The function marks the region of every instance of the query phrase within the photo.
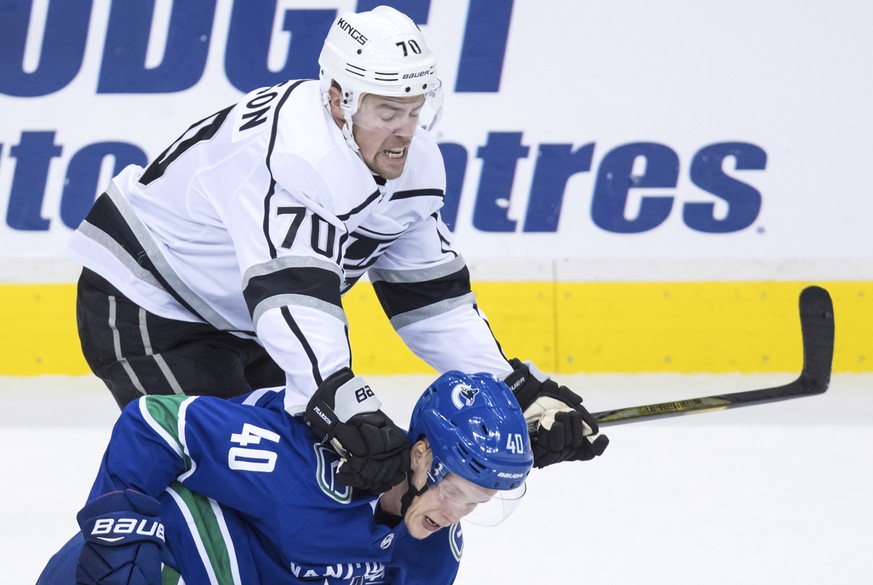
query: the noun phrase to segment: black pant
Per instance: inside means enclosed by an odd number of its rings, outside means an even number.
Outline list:
[[[167,394],[210,395],[228,398],[259,388],[285,385],[285,374],[260,344],[252,340],[244,339],[202,323],[194,323],[163,318],[147,311],[130,300],[104,279],[86,268],[79,279],[77,290],[77,316],[79,336],[84,356],[92,371],[105,382],[120,407],[145,394]]]

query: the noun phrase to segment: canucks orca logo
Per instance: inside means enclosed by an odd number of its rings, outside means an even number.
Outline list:
[[[331,498],[343,504],[347,504],[351,501],[352,491],[351,487],[346,486],[337,480],[336,475],[340,462],[340,457],[334,450],[324,445],[316,443],[314,447],[317,462],[316,469],[316,475],[319,486],[324,493]]]
[[[453,387],[451,397],[453,403],[457,409],[461,409],[466,406],[467,407],[472,406],[479,391],[477,388],[474,388],[464,383],[458,383]]]
[[[460,522],[451,526],[449,532],[450,548],[455,559],[459,562],[462,556],[464,544]]]

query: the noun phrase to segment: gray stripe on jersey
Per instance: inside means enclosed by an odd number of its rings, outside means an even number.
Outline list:
[[[287,306],[297,306],[310,308],[322,311],[330,315],[348,325],[346,316],[342,309],[331,303],[325,302],[310,296],[294,294],[279,294],[265,299],[256,305],[253,314],[253,322],[256,326],[260,318],[266,311]]]
[[[250,279],[269,274],[290,268],[316,268],[326,270],[334,273],[338,275],[341,282],[344,277],[342,269],[336,264],[332,262],[309,256],[283,256],[260,264],[249,267],[243,276],[242,289],[244,290],[248,287]]]
[[[78,231],[88,238],[105,248],[114,256],[137,278],[157,288],[162,289],[163,287],[151,273],[132,258],[128,252],[113,238],[101,229],[84,220],[78,229]]]
[[[155,267],[177,295],[182,298],[201,316],[218,329],[229,331],[238,330],[204,301],[183,282],[169,265],[158,249],[149,232],[135,214],[124,196],[113,181],[106,192],[143,248]],[[125,251],[124,256],[117,256],[126,264],[130,256]],[[159,284],[159,288],[165,288]]]
[[[163,356],[154,353],[151,345],[149,332],[147,326],[147,314],[146,310],[140,307],[139,310],[139,318],[140,330],[144,348],[146,355],[151,356],[155,361],[174,393],[178,395],[184,395],[185,393]]]
[[[465,261],[460,255],[450,261],[442,264],[427,268],[408,270],[395,270],[371,268],[368,273],[370,277],[371,282],[377,281],[381,281],[389,283],[405,283],[424,282],[451,275],[459,271],[465,267]]]
[[[125,357],[123,357],[121,349],[121,340],[120,333],[116,324],[117,308],[116,295],[108,295],[108,324],[112,332],[113,345],[116,356],[116,360],[120,363],[127,374],[136,390],[145,396],[146,393],[138,377]]]
[[[448,299],[397,315],[389,320],[396,331],[405,326],[416,323],[425,319],[442,314],[461,306],[475,304],[475,296],[472,292],[462,296]]]

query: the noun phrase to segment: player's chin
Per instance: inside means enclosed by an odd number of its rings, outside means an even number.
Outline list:
[[[406,150],[401,148],[399,157],[398,150],[383,151],[379,154],[377,167],[379,171],[380,176],[389,180],[397,178],[402,174],[405,167],[406,159]]]

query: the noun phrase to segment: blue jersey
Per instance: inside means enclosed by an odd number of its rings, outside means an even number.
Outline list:
[[[352,584],[428,584],[453,583],[463,548],[460,525],[447,527],[421,541],[410,536],[403,521],[393,527],[377,522],[377,498],[359,495],[334,479],[340,457],[328,446],[318,443],[301,418],[285,412],[283,391],[260,391],[233,402],[213,397],[148,396],[128,405],[118,420],[89,500],[111,491],[132,488],[155,497],[162,503],[167,545],[186,585],[307,583]]]

